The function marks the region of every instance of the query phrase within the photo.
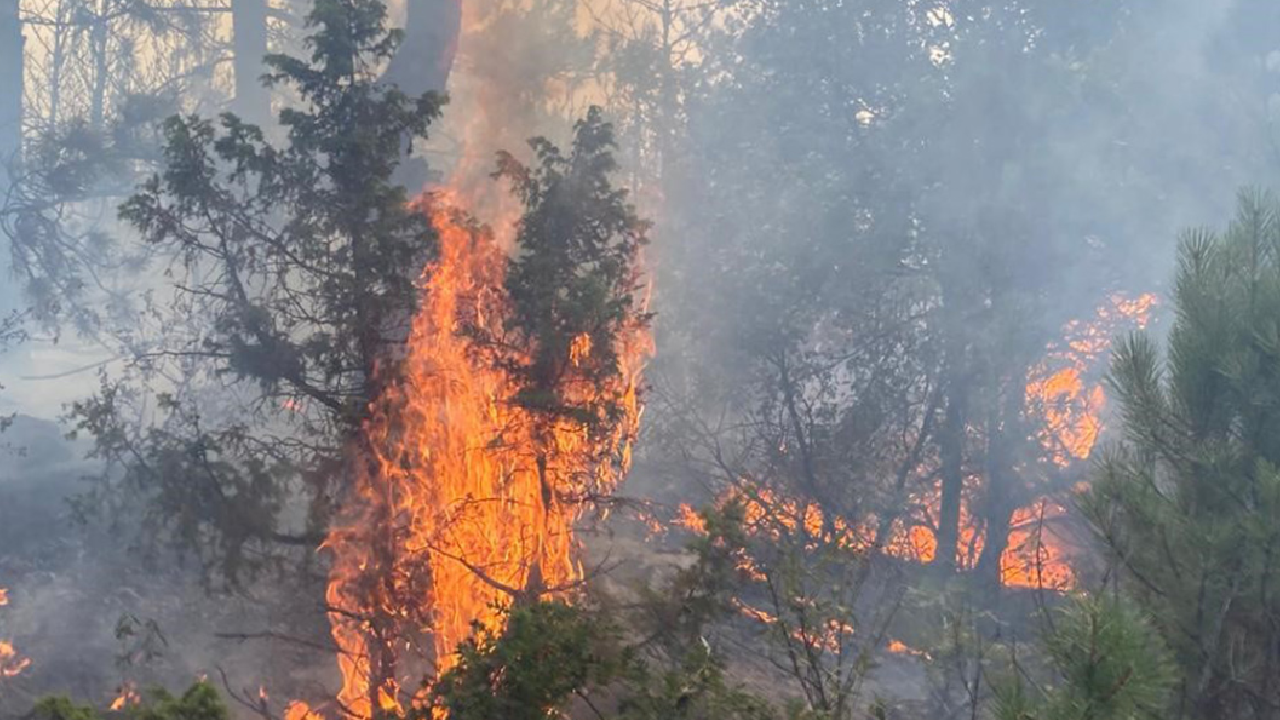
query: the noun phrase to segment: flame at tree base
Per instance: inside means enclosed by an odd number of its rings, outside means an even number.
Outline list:
[[[627,465],[640,414],[637,393],[642,362],[651,349],[643,326],[619,338],[617,386],[572,385],[568,391],[576,396],[600,393],[617,397],[625,417],[607,437],[594,436],[581,421],[540,417],[512,401],[520,389],[510,369],[526,350],[503,343],[509,306],[504,287],[507,256],[492,234],[453,209],[448,195],[434,195],[425,201],[440,237],[440,255],[424,272],[424,302],[412,326],[406,353],[370,415],[355,469],[355,498],[325,544],[333,556],[327,599],[344,683],[337,699],[348,716],[369,717],[375,701],[384,710],[399,710],[407,695],[417,708],[427,702],[426,681],[453,666],[456,647],[479,627],[498,630],[504,608],[514,602],[567,594],[584,576],[576,554],[574,527],[593,496],[613,489]],[[569,363],[579,362],[592,352],[589,342],[574,342]],[[405,683],[424,683],[414,694],[401,691]]]

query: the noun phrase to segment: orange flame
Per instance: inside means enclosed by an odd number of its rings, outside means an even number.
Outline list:
[[[333,554],[327,600],[343,683],[337,702],[348,717],[368,718],[374,705],[395,711],[406,698],[420,707],[430,678],[453,666],[457,645],[472,634],[475,625],[494,630],[506,605],[543,596],[566,596],[585,575],[576,555],[575,528],[591,498],[611,491],[630,464],[630,446],[640,419],[638,391],[642,361],[652,350],[647,330],[636,326],[610,350],[619,360],[619,378],[605,387],[571,381],[570,399],[606,398],[617,401],[622,418],[604,438],[579,421],[538,417],[513,402],[518,382],[508,369],[523,361],[531,348],[514,349],[477,342],[478,337],[502,338],[509,311],[504,291],[505,270],[520,202],[490,179],[497,150],[517,150],[540,129],[530,124],[549,86],[527,80],[527,67],[490,48],[515,28],[510,6],[463,2],[463,27],[442,136],[456,138],[460,148],[440,148],[455,161],[443,191],[423,200],[440,237],[440,256],[424,271],[423,305],[411,328],[406,351],[369,414],[353,474],[356,497],[335,521],[325,547]],[[564,359],[568,375],[599,351],[585,335],[574,340]],[[456,206],[492,220],[492,232],[472,224]]]
[[[676,525],[698,534],[704,534],[708,531],[704,520],[691,505],[685,503],[681,503],[678,508],[676,517],[674,521]],[[656,526],[661,530],[661,525]]]
[[[1026,390],[1026,414],[1041,421],[1035,436],[1044,450],[1043,461],[1063,468],[1090,457],[1101,434],[1105,395],[1101,383],[1086,381],[1097,362],[1105,356],[1114,334],[1125,326],[1145,328],[1158,300],[1149,292],[1132,299],[1122,294],[1113,294],[1090,322],[1072,321],[1064,327],[1065,341],[1049,346],[1046,358],[1031,371]],[[1071,543],[1056,533],[1056,524],[1068,514],[1064,505],[1045,496],[1013,513],[1007,547],[1001,557],[1001,582],[1008,587],[1068,589],[1074,584]],[[746,531],[754,534],[805,531],[813,538],[860,550],[870,550],[876,534],[874,516],[855,526],[842,517],[826,518],[817,505],[779,496],[775,491],[746,483],[719,496],[719,505],[735,499],[744,503]],[[883,552],[892,557],[924,563],[933,561],[938,550],[934,528],[941,497],[937,485],[913,500],[924,516],[895,520],[888,538],[883,538]],[[985,545],[981,521],[973,515],[968,497],[982,479],[974,477],[966,481],[966,492],[961,504],[956,566],[972,570]],[[674,524],[696,533],[706,534],[705,523],[690,506],[681,505]],[[759,574],[749,558],[738,559],[738,568],[751,578]]]
[[[1069,466],[1073,461],[1089,458],[1102,429],[1101,416],[1105,403],[1105,392],[1099,384],[1087,388],[1079,367],[1068,367],[1049,374],[1043,364],[1036,368],[1027,387],[1028,404],[1043,412],[1045,423],[1038,436],[1046,451],[1048,459],[1060,466]]]
[[[1157,302],[1156,295],[1149,293],[1131,299],[1120,292],[1110,296],[1108,303],[1099,307],[1092,322],[1071,321],[1064,328],[1066,338],[1063,343],[1050,344],[1046,358],[1032,370],[1026,390],[1026,413],[1043,418],[1043,425],[1037,436],[1046,451],[1046,458],[1062,467],[1089,457],[1101,433],[1105,394],[1100,383],[1087,384],[1085,378],[1110,347],[1112,338],[1117,331],[1126,326],[1145,329]]]
[[[1026,388],[1026,413],[1043,421],[1036,436],[1044,451],[1043,460],[1064,468],[1091,456],[1102,431],[1102,419],[1106,398],[1100,381],[1089,383],[1086,379],[1109,350],[1115,334],[1126,327],[1145,329],[1157,304],[1157,297],[1149,292],[1133,298],[1116,292],[1100,307],[1091,321],[1072,321],[1064,327],[1065,340],[1048,348],[1049,354],[1032,372]],[[1012,519],[1008,546],[1001,558],[1001,580],[1006,586],[1068,588],[1074,585],[1075,575],[1070,562],[1072,551],[1069,542],[1055,531],[1054,522],[1068,514],[1063,504],[1046,497],[1016,511]]]
[[[647,333],[640,327],[619,342],[620,376],[613,387],[578,382],[569,391],[585,398],[606,395],[619,399],[625,418],[608,437],[592,437],[580,420],[539,418],[513,402],[518,384],[491,348],[479,346],[467,330],[501,338],[507,309],[503,286],[506,256],[489,232],[465,223],[441,195],[426,201],[440,236],[440,257],[427,269],[423,306],[412,327],[406,356],[366,426],[369,458],[357,468],[360,503],[331,534],[326,546],[335,554],[328,594],[333,635],[342,651],[339,661],[344,683],[338,699],[351,716],[369,716],[371,680],[378,682],[378,705],[387,710],[399,709],[400,686],[428,668],[388,668],[385,658],[432,658],[436,674],[453,666],[455,647],[472,633],[474,624],[495,630],[502,607],[522,598],[565,594],[583,577],[573,532],[588,499],[611,490],[629,464],[629,450],[640,420],[638,389],[642,362],[650,351]],[[593,350],[582,338],[572,344],[570,362],[582,362]],[[552,480],[546,488],[539,473]]]
[[[32,661],[19,655],[15,647],[8,641],[0,640],[0,678],[15,677],[20,674],[30,666]],[[8,589],[0,587],[0,607],[8,606],[9,602]]]
[[[21,673],[31,665],[31,659],[20,657],[11,643],[4,641],[0,641],[0,677],[14,677]]]
[[[312,711],[309,705],[304,702],[298,701],[293,701],[287,707],[284,714],[284,720],[323,720],[322,716]]]
[[[930,654],[912,647],[901,641],[896,639],[891,639],[886,647],[887,651],[894,654],[914,656],[922,659],[929,662],[932,658]]]
[[[132,682],[126,682],[119,688],[117,696],[109,706],[111,710],[116,711],[122,710],[128,705],[139,705],[141,702],[141,698]]]

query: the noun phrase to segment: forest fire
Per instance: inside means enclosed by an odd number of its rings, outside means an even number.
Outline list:
[[[1132,298],[1119,292],[1110,296],[1089,321],[1073,320],[1063,328],[1064,340],[1049,345],[1045,358],[1031,369],[1025,391],[1025,416],[1031,420],[1041,449],[1040,463],[1061,471],[1089,458],[1101,436],[1106,397],[1102,384],[1094,378],[1116,334],[1129,328],[1145,329],[1156,305],[1156,297],[1149,293]],[[1007,546],[1000,559],[1000,578],[1005,587],[1066,589],[1074,584],[1070,544],[1054,528],[1067,516],[1067,508],[1052,493],[1014,511]],[[957,567],[972,569],[984,547],[984,532],[978,519],[973,516],[967,498],[961,509],[959,541],[957,545]],[[936,553],[936,541],[931,528],[919,525],[910,529],[909,542],[891,543],[891,549],[908,548],[911,555],[923,562],[932,562]],[[936,492],[923,499],[928,517],[936,517],[939,499]],[[981,483],[976,477],[966,483],[966,497]]]
[[[1046,358],[1032,370],[1026,389],[1026,415],[1041,420],[1036,436],[1042,448],[1041,462],[1065,469],[1090,457],[1101,435],[1106,398],[1101,381],[1087,379],[1097,375],[1098,363],[1104,362],[1114,337],[1122,331],[1146,328],[1158,301],[1155,295],[1147,292],[1134,298],[1117,292],[1098,308],[1092,321],[1073,320],[1064,327],[1064,341],[1049,346]],[[1050,495],[1016,510],[1010,524],[1009,544],[1001,559],[1001,579],[1005,586],[1067,588],[1074,584],[1070,544],[1055,529],[1069,512],[1062,502]]]
[[[1049,345],[1044,359],[1030,370],[1026,387],[1024,413],[1036,429],[1034,436],[1041,446],[1040,463],[1061,471],[1089,458],[1101,436],[1106,397],[1102,384],[1095,378],[1116,334],[1128,329],[1145,329],[1156,304],[1156,296],[1148,293],[1133,297],[1117,292],[1098,308],[1092,320],[1072,320],[1063,329],[1063,340]],[[1000,559],[1001,584],[1010,587],[1067,589],[1074,584],[1075,575],[1071,565],[1072,544],[1055,530],[1068,512],[1063,502],[1052,493],[1014,511],[1007,546]],[[961,529],[957,552],[957,566],[971,569],[983,550],[984,532],[965,501],[961,511]],[[931,561],[937,549],[931,529],[918,527],[910,545],[922,561]],[[926,502],[929,517],[936,517],[937,497]],[[975,486],[980,479],[970,479]]]
[[[1060,472],[1090,457],[1101,435],[1105,393],[1100,381],[1092,380],[1116,333],[1129,328],[1145,329],[1157,302],[1151,293],[1133,298],[1117,293],[1098,309],[1094,319],[1067,323],[1063,341],[1049,345],[1045,358],[1029,372],[1024,413],[1036,429],[1034,438],[1041,446],[1040,464]],[[1000,561],[1000,582],[1007,587],[1067,589],[1073,585],[1072,543],[1056,530],[1069,513],[1064,501],[1054,493],[1049,493],[1014,511],[1010,522],[1008,542]],[[854,524],[843,518],[824,519],[823,510],[814,504],[780,496],[775,490],[746,484],[722,494],[719,503],[735,500],[743,503],[747,533],[802,530],[817,541],[864,550],[874,547],[878,532],[875,517]],[[894,521],[889,537],[880,539],[885,555],[926,565],[936,560],[937,542],[934,528],[940,504],[940,491],[936,486],[912,499],[911,504],[919,510],[923,519]],[[985,543],[983,523],[972,511],[970,499],[981,490],[982,478],[972,475],[967,481],[960,511],[956,566],[969,571],[975,567]],[[705,524],[689,505],[680,505],[675,523],[694,532],[705,533]],[[751,575],[752,565],[745,559],[739,568]],[[1038,474],[1037,468],[1027,468],[1028,474]]]
[[[1045,450],[1045,459],[1063,467],[1089,457],[1101,433],[1105,394],[1101,384],[1086,382],[1085,378],[1109,349],[1113,336],[1123,328],[1145,329],[1156,303],[1155,295],[1149,293],[1133,298],[1117,293],[1109,297],[1109,303],[1101,306],[1091,322],[1072,320],[1064,329],[1065,341],[1050,346],[1046,358],[1033,369],[1026,390],[1028,414],[1042,418],[1043,422],[1037,436]]]
[[[368,425],[369,462],[361,467],[360,490],[364,506],[331,536],[328,546],[335,556],[329,593],[333,634],[340,647],[344,685],[338,699],[351,716],[367,717],[374,697],[384,709],[399,707],[402,681],[442,672],[452,666],[454,649],[477,625],[493,630],[505,605],[571,591],[584,574],[575,554],[574,527],[591,494],[610,491],[626,467],[628,449],[639,418],[637,391],[646,339],[636,335],[620,352],[625,386],[599,389],[580,386],[576,391],[618,393],[629,416],[614,436],[593,439],[576,423],[562,419],[542,438],[543,424],[510,401],[518,389],[497,354],[510,351],[477,345],[471,333],[482,329],[500,337],[507,312],[502,280],[507,256],[488,231],[467,223],[445,195],[426,200],[442,239],[439,259],[426,271],[426,294],[430,299],[414,322],[406,359]],[[433,667],[395,667],[389,662],[417,654],[433,660]],[[573,342],[572,365],[593,349],[582,340]],[[624,459],[618,467],[607,461],[617,451]]]

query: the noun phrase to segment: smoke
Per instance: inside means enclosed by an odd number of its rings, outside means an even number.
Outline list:
[[[1141,0],[1082,10],[1078,2],[1041,3],[1029,17],[1052,30],[1028,35],[1010,18],[985,17],[975,2],[946,2],[952,21],[926,28],[909,20],[921,2],[792,0],[759,3],[705,23],[698,47],[671,70],[677,90],[662,98],[636,96],[609,107],[634,155],[652,160],[655,117],[671,124],[665,177],[645,179],[662,190],[654,252],[659,353],[648,421],[655,429],[628,491],[684,499],[703,491],[661,456],[681,427],[668,400],[676,397],[698,410],[745,404],[740,389],[760,379],[760,358],[772,342],[800,335],[813,346],[840,340],[822,333],[861,304],[918,298],[921,267],[943,262],[957,282],[1007,280],[1028,335],[1040,343],[1060,336],[1065,321],[1090,314],[1114,291],[1163,293],[1181,227],[1222,224],[1241,185],[1275,183],[1280,162],[1274,130],[1280,111],[1280,28],[1265,3],[1242,0]],[[0,715],[50,688],[101,701],[123,677],[175,684],[234,665],[234,688],[297,671],[280,682],[333,688],[332,659],[282,642],[240,643],[211,635],[280,626],[280,587],[267,596],[210,599],[195,572],[165,563],[156,571],[123,546],[124,530],[76,525],[65,499],[80,492],[79,476],[101,471],[82,443],[64,442],[56,425],[25,418],[1,438],[26,451],[0,466],[0,586],[11,589],[13,604],[0,614],[0,639],[11,639],[34,660],[14,695],[0,695]],[[462,47],[449,80],[450,106],[423,153],[436,175],[478,201],[473,209],[485,222],[509,223],[513,212],[503,189],[488,176],[498,149],[524,154],[527,137],[545,134],[560,142],[587,102],[611,103],[620,76],[596,57],[601,48],[624,46],[594,34],[583,5],[561,0],[518,3],[464,1]],[[0,411],[53,420],[67,402],[93,392],[101,353],[43,341],[0,358]],[[150,666],[117,666],[116,657],[139,643],[138,635],[116,638],[117,621],[129,617],[156,620],[168,643]],[[856,20],[863,6],[895,19],[869,31]],[[324,634],[321,608],[304,608],[296,622]],[[407,19],[407,0],[391,1],[393,23]],[[663,116],[650,104],[675,101]]]
[[[0,455],[6,470],[0,478],[0,585],[8,589],[9,605],[0,609],[0,639],[10,641],[31,665],[0,685],[0,717],[17,717],[28,711],[33,701],[52,692],[104,707],[127,681],[143,691],[156,687],[182,688],[202,676],[221,687],[225,675],[231,692],[256,699],[259,688],[321,691],[336,682],[336,670],[328,666],[329,655],[297,643],[255,635],[266,629],[293,632],[298,637],[323,636],[324,618],[318,603],[298,602],[304,591],[290,582],[257,587],[247,594],[209,588],[195,567],[178,562],[174,556],[131,547],[129,539],[137,536],[126,527],[98,523],[82,524],[71,501],[85,490],[84,478],[102,471],[93,461],[85,459],[87,443],[67,441],[54,423],[20,416],[4,435]]]
[[[1172,267],[1176,234],[1187,226],[1215,225],[1228,216],[1241,185],[1273,183],[1277,168],[1272,113],[1280,77],[1266,61],[1280,39],[1240,41],[1238,24],[1258,15],[1248,2],[1128,2],[1082,13],[1069,3],[1044,3],[1009,14],[1047,23],[1050,30],[1031,36],[1006,24],[1020,21],[979,14],[974,3],[952,2],[953,25],[925,30],[910,23],[911,3],[898,3],[900,18],[859,42],[850,31],[865,5],[881,15],[893,12],[886,3],[832,4],[809,2],[763,5],[777,19],[707,59],[711,73],[736,74],[734,83],[706,82],[689,98],[686,153],[669,183],[673,214],[662,219],[671,241],[660,269],[659,328],[701,338],[690,364],[714,368],[760,336],[764,320],[783,332],[798,320],[785,310],[825,289],[820,278],[845,279],[809,266],[832,260],[816,253],[818,238],[845,235],[848,261],[888,271],[915,250],[912,237],[932,234],[959,275],[1005,273],[1032,292],[1047,288],[1048,299],[1028,321],[1055,335],[1064,321],[1086,313],[1112,290],[1160,290]],[[716,278],[717,266],[743,267],[744,255],[756,255],[761,275]],[[949,60],[938,69],[935,52],[909,50],[914,41],[936,48],[945,43]],[[824,4],[830,28],[814,20]],[[854,279],[873,286],[882,278]],[[1008,225],[991,229],[992,217]]]

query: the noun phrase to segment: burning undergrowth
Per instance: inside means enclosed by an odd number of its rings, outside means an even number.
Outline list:
[[[1032,499],[1013,510],[1007,542],[1000,558],[1000,582],[1004,587],[1067,590],[1076,585],[1076,555],[1083,551],[1081,540],[1074,535],[1069,495],[1084,486],[1078,479],[1102,436],[1106,399],[1100,371],[1108,357],[1112,340],[1120,332],[1147,327],[1157,302],[1152,293],[1132,297],[1117,292],[1101,305],[1092,319],[1071,321],[1063,329],[1063,339],[1047,346],[1044,358],[1028,370],[1022,414],[1031,435],[1026,439],[1040,449],[1033,462],[1017,468]],[[740,504],[747,533],[777,539],[795,534],[809,547],[829,546],[860,555],[881,553],[907,563],[930,564],[937,561],[941,489],[936,481],[923,482],[891,518],[872,512],[860,517],[832,512],[823,503],[770,477],[744,473],[734,476],[714,502],[718,507]],[[966,571],[975,569],[986,542],[986,529],[975,507],[986,492],[984,474],[977,470],[965,478],[955,550],[955,567]],[[673,522],[699,534],[706,533],[705,523],[689,504],[681,504]],[[936,462],[922,464],[918,472],[926,481],[937,474]],[[740,559],[749,576],[763,578],[748,555]],[[772,616],[746,606],[743,614],[773,622]],[[980,438],[981,428],[971,427],[968,434]]]

